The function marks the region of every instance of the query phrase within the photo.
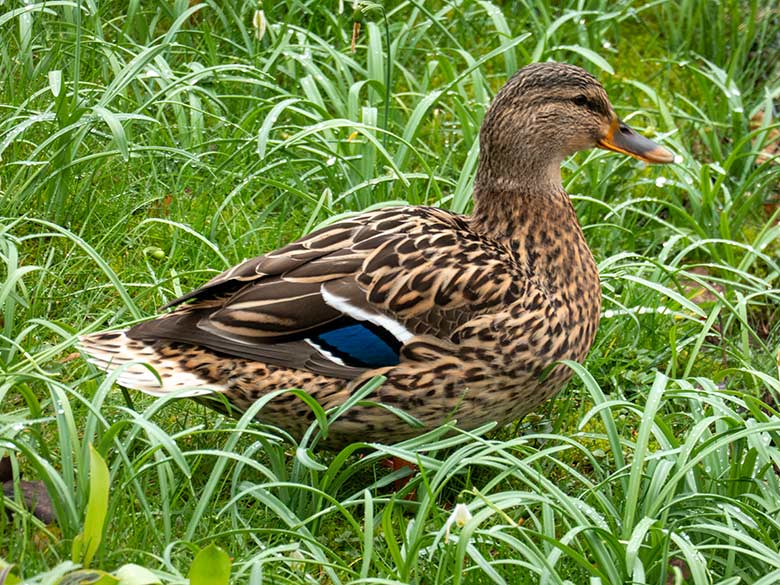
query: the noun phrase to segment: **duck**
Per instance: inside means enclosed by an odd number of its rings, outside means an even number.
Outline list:
[[[161,315],[126,329],[85,334],[79,341],[87,360],[107,373],[119,368],[117,384],[156,396],[170,393],[228,405],[239,413],[276,391],[256,415],[259,422],[279,427],[295,440],[302,437],[315,418],[312,409],[290,388],[302,389],[327,411],[341,405],[377,376],[382,382],[331,424],[324,446],[337,448],[353,442],[394,443],[450,423],[468,431],[489,422],[500,426],[520,419],[559,392],[573,374],[565,360],[583,363],[593,343],[602,311],[598,268],[561,179],[561,163],[575,152],[599,147],[652,163],[672,163],[671,151],[632,130],[617,116],[602,84],[586,70],[569,64],[547,62],[527,65],[516,72],[496,95],[485,116],[479,134],[480,152],[473,189],[473,212],[468,216],[432,206],[399,206],[368,211],[336,221],[276,250],[245,261],[164,306]]]

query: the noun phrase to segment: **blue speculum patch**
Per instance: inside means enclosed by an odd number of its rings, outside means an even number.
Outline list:
[[[360,321],[355,321],[350,324],[340,326],[328,331],[322,332],[310,338],[313,343],[342,360],[345,364],[360,367],[380,367],[398,364],[401,344],[397,339],[384,329],[371,323]]]

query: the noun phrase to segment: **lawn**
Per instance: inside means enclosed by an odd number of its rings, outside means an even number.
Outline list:
[[[780,1],[495,1],[483,0],[360,2],[289,0],[255,1],[9,0],[0,4],[0,466],[6,513],[0,513],[0,583],[56,583],[86,567],[106,583],[223,583],[225,578],[244,583],[774,584],[780,582],[780,263]],[[511,427],[463,432],[445,428],[397,445],[354,444],[337,453],[315,449],[327,426],[317,426],[296,446],[281,431],[251,422],[262,401],[237,421],[196,403],[125,392],[75,352],[77,335],[143,321],[165,303],[241,260],[275,248],[342,214],[388,205],[427,204],[468,213],[480,122],[494,93],[522,65],[549,59],[583,66],[601,80],[621,118],[679,155],[677,164],[657,168],[599,149],[566,160],[562,176],[600,270],[604,304],[600,330],[588,359],[557,398]],[[51,496],[51,519],[32,515],[24,500],[34,486]],[[418,465],[418,471],[388,469],[381,463],[389,454]]]

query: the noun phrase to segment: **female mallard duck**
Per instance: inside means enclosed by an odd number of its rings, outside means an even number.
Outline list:
[[[518,419],[555,394],[572,375],[568,366],[551,364],[564,359],[583,361],[591,347],[599,322],[601,300],[598,271],[560,177],[561,161],[576,151],[597,147],[617,151],[651,163],[671,163],[673,154],[628,128],[617,117],[601,84],[578,66],[542,62],[522,68],[498,93],[482,124],[473,213],[470,217],[431,207],[397,207],[368,212],[331,224],[282,248],[240,264],[169,304],[175,310],[129,329],[86,335],[80,341],[91,362],[108,371],[133,361],[149,362],[159,374],[160,380],[145,367],[133,364],[117,377],[120,385],[157,395],[189,387],[182,395],[196,396],[218,391],[242,411],[271,390],[303,388],[326,409],[341,404],[354,390],[378,374],[387,378],[367,399],[408,412],[424,425],[413,428],[390,409],[360,404],[338,419],[329,431],[331,446],[359,440],[395,442],[454,419],[465,429],[493,421],[503,424]],[[293,394],[282,394],[261,410],[258,417],[299,437],[314,418],[308,407]]]

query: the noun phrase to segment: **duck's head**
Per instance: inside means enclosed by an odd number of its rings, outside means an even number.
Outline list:
[[[673,161],[673,154],[654,142],[636,133],[617,117],[604,89],[595,77],[579,67],[560,63],[549,62],[529,65],[518,71],[497,94],[485,117],[480,134],[480,161],[477,183],[492,182],[496,188],[511,188],[515,182],[521,188],[551,182],[560,184],[560,165],[566,157],[578,151],[598,147],[629,155],[649,163],[669,163]]]

